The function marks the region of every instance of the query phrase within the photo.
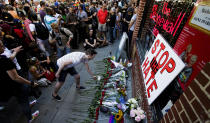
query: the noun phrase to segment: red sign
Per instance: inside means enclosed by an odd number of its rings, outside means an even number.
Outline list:
[[[175,36],[176,33],[185,15],[186,14],[181,12],[177,18],[175,22],[171,22],[170,20],[166,19],[157,13],[158,9],[158,5],[154,5],[152,11],[151,16],[150,14],[150,18],[154,20],[155,23],[156,21],[156,24],[153,30],[154,35],[155,35],[156,37],[159,32],[156,27],[158,26],[163,28],[163,30],[164,30],[174,36]],[[169,7],[168,9],[168,4],[169,3],[165,2],[163,7],[162,12],[164,14],[168,17],[170,16],[171,9]]]
[[[210,10],[210,6],[206,4],[202,3],[201,5],[201,3],[196,7],[195,7],[191,14],[180,35],[174,47],[174,50],[180,57],[186,65],[186,66],[182,71],[177,77],[176,79],[179,83],[184,91],[186,88],[201,70],[204,66],[206,63],[210,61],[210,54],[209,56],[210,50],[210,36],[207,30],[208,29],[210,28],[210,24],[209,26],[208,23],[199,23],[194,22],[194,18],[200,17],[209,20],[204,15],[209,16],[209,14],[202,13],[204,14],[202,15],[201,16],[203,8],[208,9]],[[196,15],[195,13],[201,13]],[[203,30],[206,29],[206,31]]]

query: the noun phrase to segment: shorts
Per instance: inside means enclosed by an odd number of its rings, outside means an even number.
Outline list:
[[[105,32],[106,30],[106,23],[104,24],[100,24],[99,22],[98,26],[98,30],[101,31]]]
[[[65,70],[62,70],[58,79],[60,81],[58,82],[63,82],[64,83],[67,75],[68,73],[72,76],[77,75],[78,74],[74,67],[72,67]]]

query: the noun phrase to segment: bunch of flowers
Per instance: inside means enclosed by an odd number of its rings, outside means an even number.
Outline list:
[[[145,115],[144,111],[139,107],[136,108],[138,109],[131,109],[130,112],[130,117],[135,118],[135,121],[138,122],[140,122],[143,118],[144,120],[146,116]]]
[[[127,105],[129,108],[128,109],[128,113],[129,113],[131,118],[134,118],[136,122],[140,122],[143,118],[144,120],[146,116],[145,117],[145,112],[139,107],[138,103],[138,99],[134,98],[132,98],[127,101]]]
[[[133,109],[138,107],[138,100],[136,98],[132,98],[127,101],[128,102],[127,105],[129,108],[129,109]]]

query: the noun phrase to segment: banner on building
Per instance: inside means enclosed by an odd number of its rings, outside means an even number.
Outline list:
[[[145,57],[145,59],[141,67],[142,69],[144,80],[145,85],[147,93],[148,101],[149,104],[151,104],[163,91],[171,82],[181,71],[184,67],[185,65],[182,61],[169,45],[166,40],[161,36],[163,35],[158,34],[152,46],[149,51]]]
[[[186,88],[201,70],[204,66],[206,63],[210,61],[210,54],[209,56],[210,50],[210,3],[204,2],[197,4],[192,12],[190,17],[188,21],[185,25],[174,47],[174,51],[176,52],[186,65],[182,72],[178,75],[176,79],[179,83],[182,89],[185,90]]]

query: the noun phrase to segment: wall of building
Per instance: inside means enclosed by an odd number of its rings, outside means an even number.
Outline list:
[[[210,63],[208,63],[204,68],[197,76],[186,90],[180,97],[169,111],[163,118],[160,122],[163,123],[170,123],[168,122],[175,123],[191,123],[189,122],[199,123],[201,122],[206,123],[206,122],[210,123],[210,90]],[[131,46],[132,51],[131,55],[133,66],[132,70],[133,88],[133,96],[136,97],[140,98],[140,103],[139,101],[140,106],[144,109],[147,115],[147,121],[150,123],[150,122],[154,122],[152,118],[152,113],[148,104],[147,99],[145,88],[144,81],[142,77],[141,64],[140,54],[136,51],[138,51],[138,47],[136,43],[136,40],[140,37],[141,37],[140,42],[144,38],[147,31],[147,28],[149,25],[150,18],[149,17],[150,14],[148,14],[146,18],[143,18],[144,8],[146,4],[146,0],[140,0],[139,7],[138,15],[137,17],[136,24],[132,39]],[[146,19],[144,23],[144,28],[141,30],[140,28],[141,22],[142,24],[142,19]],[[148,13],[152,12],[152,8],[154,1],[150,4],[151,6],[149,10],[148,8]],[[141,31],[140,35],[138,35],[140,29]]]
[[[138,33],[140,26],[135,26],[134,32],[133,35],[131,44],[132,52],[131,54],[133,67],[132,66],[132,71],[133,91],[133,97],[136,97],[140,99],[139,104],[146,113],[147,118],[147,122],[150,123],[152,122],[152,114],[149,108],[148,102],[147,101],[147,97],[145,91],[144,80],[143,82],[142,75],[140,66],[140,59],[139,55],[137,51],[137,46],[135,41],[138,35]],[[140,2],[138,6],[138,11],[137,16],[136,25],[140,25],[142,21],[143,11],[144,13],[144,8],[146,4],[146,0],[140,0]]]
[[[204,68],[197,76],[186,90],[176,102],[166,115],[163,118],[160,122],[161,123],[191,123],[189,122],[196,123],[209,123],[210,121],[210,62],[206,64]]]

